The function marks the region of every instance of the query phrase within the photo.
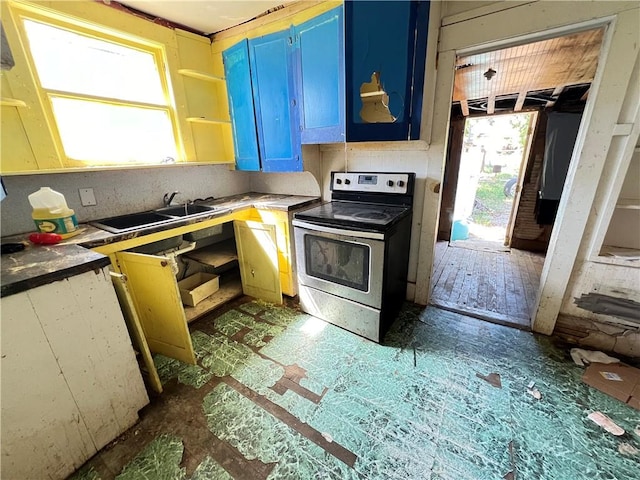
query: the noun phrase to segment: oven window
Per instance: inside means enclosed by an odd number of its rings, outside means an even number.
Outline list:
[[[311,276],[366,292],[369,288],[369,279],[370,249],[369,245],[336,240],[314,235],[307,234],[304,238],[305,244],[305,253],[306,273]]]

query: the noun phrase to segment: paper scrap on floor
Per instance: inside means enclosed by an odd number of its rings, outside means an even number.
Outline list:
[[[600,351],[592,351],[576,348],[574,348],[569,351],[573,360],[577,365],[582,366],[588,365],[594,363],[608,364],[620,362],[620,360],[616,358],[610,356]]]

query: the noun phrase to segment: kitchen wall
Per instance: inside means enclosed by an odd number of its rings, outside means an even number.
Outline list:
[[[273,173],[253,172],[249,173],[251,190],[255,192],[281,194],[309,196],[321,196],[321,179],[320,170],[321,154],[318,145],[302,145],[302,155],[304,172],[278,173]]]
[[[27,196],[42,187],[47,186],[64,194],[70,208],[74,209],[79,222],[83,222],[161,207],[164,193],[177,191],[182,192],[174,198],[178,201],[183,201],[212,196],[216,198],[251,191],[251,178],[249,173],[229,170],[228,165],[212,165],[190,166],[179,166],[155,167],[134,169],[48,174],[8,176],[2,177],[8,193],[1,205],[1,236],[33,231],[34,225],[31,215],[31,208]],[[78,191],[79,188],[94,188],[97,206],[82,207]]]

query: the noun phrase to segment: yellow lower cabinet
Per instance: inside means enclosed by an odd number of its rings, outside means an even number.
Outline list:
[[[280,275],[278,265],[278,252],[275,226],[255,221],[245,221],[235,220],[234,224],[235,236],[243,290],[244,294],[277,304],[282,304],[282,291],[280,283]]]
[[[196,361],[186,318],[172,265],[173,259],[167,257],[126,252],[119,252],[115,254],[120,271],[126,275],[130,293],[150,351],[176,359],[186,363],[195,364]]]

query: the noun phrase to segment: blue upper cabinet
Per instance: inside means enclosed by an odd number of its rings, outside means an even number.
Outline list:
[[[298,109],[295,85],[292,32],[282,31],[249,40],[249,52],[254,103],[262,170],[266,172],[281,172],[302,171],[301,147]]]
[[[236,165],[239,170],[260,171],[260,164],[256,123],[250,72],[248,42],[246,39],[223,52],[223,59],[226,79],[233,136]]]
[[[301,140],[303,144],[311,144],[341,142],[345,141],[345,103],[344,80],[344,28],[342,7],[337,7],[294,28],[295,38],[294,42],[298,92],[300,107]]]
[[[283,31],[250,40],[243,40],[223,52],[223,57],[232,125],[236,166],[238,170],[273,172],[302,171],[301,146],[298,106],[296,98],[292,32]]]
[[[417,139],[419,135],[426,50],[426,42],[429,12],[429,2],[404,0],[386,1],[357,0],[345,2],[346,60],[346,132],[348,141],[379,141]]]
[[[429,12],[429,2],[413,0],[353,0],[287,30],[248,40],[244,40],[223,52],[232,123],[237,168],[241,170],[261,170],[267,172],[289,172],[302,170],[301,145],[338,142],[407,140],[419,138]]]

